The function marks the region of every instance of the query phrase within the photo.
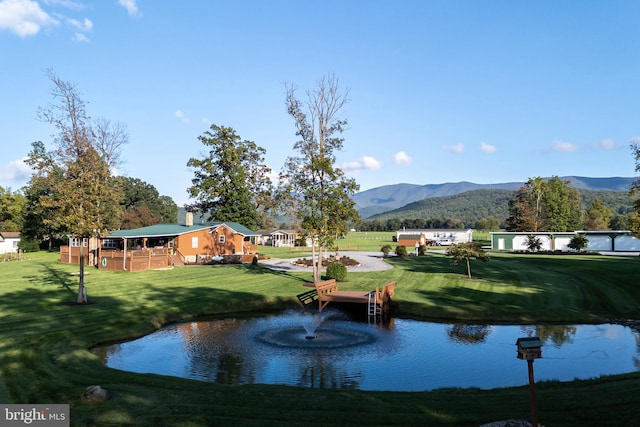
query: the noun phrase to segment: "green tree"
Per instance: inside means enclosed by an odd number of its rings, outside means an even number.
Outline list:
[[[611,220],[612,214],[611,210],[606,207],[600,199],[596,199],[586,211],[583,227],[587,230],[610,230],[609,225]]]
[[[574,231],[582,228],[582,217],[579,192],[575,189],[571,188],[568,181],[562,181],[559,177],[555,176],[546,181],[546,190],[543,197],[543,207],[544,231],[560,232],[565,231]]]
[[[534,235],[528,235],[525,243],[528,251],[531,252],[537,252],[541,250],[542,246],[542,242],[540,238]]]
[[[467,271],[467,275],[470,280],[472,278],[470,266],[470,260],[473,258],[485,262],[489,262],[489,256],[482,248],[481,244],[474,242],[466,242],[464,243],[456,244],[449,247],[445,253],[446,256],[452,257],[451,262],[452,265],[457,265],[463,261],[466,263]]]
[[[505,222],[506,231],[530,231],[534,232],[541,231],[573,231],[582,228],[580,201],[580,196],[577,190],[570,188],[566,182],[555,176],[546,181],[542,177],[530,178],[524,186],[519,189],[515,197],[509,201],[509,216]]]
[[[52,173],[61,173],[57,178],[47,181],[56,185],[49,193],[39,195],[39,204],[52,215],[43,219],[45,224],[67,232],[79,238],[98,237],[117,227],[119,220],[119,202],[121,195],[113,185],[111,178],[111,166],[108,159],[102,157],[86,111],[85,103],[81,98],[75,85],[64,81],[50,71],[48,75],[53,84],[52,95],[53,101],[48,108],[40,108],[38,114],[40,119],[53,125],[58,132],[54,139],[56,149],[50,154],[35,148],[30,154],[30,162],[39,176],[45,177]],[[84,247],[80,244],[80,270],[77,303],[87,303],[84,281]]]
[[[5,189],[0,186],[0,231],[21,231],[22,215],[24,208],[26,205],[26,200],[24,196],[17,192],[12,192],[11,189]]]
[[[47,152],[43,142],[37,141],[32,143],[32,149],[26,161],[35,172],[24,189],[27,202],[23,214],[22,232],[24,237],[38,242],[47,241],[49,251],[53,251],[53,242],[68,231],[62,224],[48,220],[55,217],[57,208],[50,204],[46,206],[41,203],[41,198],[53,197],[63,177],[64,172],[61,166],[56,164],[51,154]]]
[[[585,249],[588,245],[588,241],[587,237],[583,234],[578,234],[573,237],[572,238],[567,246],[572,249],[577,251],[581,251]]]
[[[177,223],[178,207],[169,196],[161,196],[155,186],[136,178],[120,176],[114,178],[115,182],[121,187],[123,195],[121,202],[121,206],[123,210],[122,223],[122,229],[134,228],[151,225],[159,223]]]
[[[259,228],[263,225],[267,210],[270,206],[271,182],[269,176],[270,170],[264,163],[265,149],[250,141],[242,140],[232,128],[214,125],[198,139],[210,150],[203,159],[190,158],[186,165],[194,169],[193,185],[188,188],[188,193],[196,202],[186,208],[191,211],[198,211],[208,215],[209,220],[234,221],[242,224],[251,229]]]
[[[329,76],[321,79],[314,91],[308,91],[306,102],[300,101],[296,96],[296,88],[287,85],[286,102],[288,113],[294,120],[299,141],[293,147],[297,154],[287,158],[280,176],[280,202],[286,204],[287,210],[299,220],[305,235],[312,243],[313,271],[314,283],[321,280],[320,270],[321,266],[320,254],[324,248],[333,246],[334,239],[345,234],[348,230],[348,223],[359,219],[352,197],[359,188],[354,179],[346,178],[343,171],[335,166],[335,152],[342,149],[344,140],[341,136],[348,122],[340,117],[347,100],[347,92],[341,92],[337,77]]]
[[[491,216],[480,219],[476,223],[476,229],[490,231],[498,230],[500,225],[500,221],[496,218],[492,216]]]

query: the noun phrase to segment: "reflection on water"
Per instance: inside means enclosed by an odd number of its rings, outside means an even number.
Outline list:
[[[369,390],[416,391],[450,387],[468,387],[489,388],[524,385],[528,382],[526,363],[516,358],[516,339],[525,336],[539,336],[543,343],[543,358],[535,361],[535,380],[569,380],[630,372],[639,369],[640,339],[636,331],[621,325],[486,325],[442,324],[395,318],[385,327],[350,321],[337,312],[325,313],[320,321],[308,314],[293,311],[277,315],[242,319],[238,318],[176,324],[134,341],[99,348],[94,350],[109,367],[133,372],[161,374],[229,384],[249,384],[253,383],[282,384],[321,388],[348,388]],[[310,324],[314,330],[316,339],[307,339]]]

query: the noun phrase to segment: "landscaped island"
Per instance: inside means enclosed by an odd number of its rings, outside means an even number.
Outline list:
[[[149,333],[166,323],[208,315],[295,307],[302,284],[309,281],[309,273],[289,273],[248,265],[185,267],[131,274],[91,269],[86,280],[90,305],[74,305],[78,267],[57,262],[55,254],[37,253],[28,260],[3,263],[0,268],[0,402],[70,403],[72,425],[170,425],[174,426],[237,425],[436,425],[475,426],[495,420],[530,417],[527,387],[488,390],[450,389],[430,392],[402,393],[315,389],[267,385],[231,386],[160,376],[128,373],[107,368],[87,350],[97,344],[128,339]],[[568,323],[599,323],[614,319],[635,319],[640,310],[640,266],[638,258],[588,256],[492,255],[490,263],[474,265],[472,281],[467,279],[461,267],[452,267],[446,257],[438,255],[387,260],[396,268],[374,273],[348,273],[349,289],[368,290],[384,282],[397,281],[395,297],[402,316],[435,319],[515,323],[557,322]],[[640,373],[565,383],[550,382],[537,384],[538,420],[548,426],[637,425],[640,421]],[[80,396],[87,386],[98,384],[111,393],[112,398],[104,403],[82,402]]]

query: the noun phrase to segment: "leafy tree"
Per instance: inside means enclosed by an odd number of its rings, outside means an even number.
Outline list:
[[[160,223],[177,223],[178,207],[169,196],[160,196],[158,191],[153,185],[136,178],[120,176],[114,178],[115,182],[121,187],[123,195],[121,206],[123,209],[122,228],[137,228],[133,225],[140,227]]]
[[[482,248],[481,244],[476,242],[466,242],[464,243],[456,244],[449,247],[445,253],[446,256],[452,257],[451,262],[452,265],[458,265],[461,261],[466,261],[468,279],[471,279],[470,260],[473,258],[485,262],[489,262],[489,256]]]
[[[569,187],[567,183],[555,176],[547,181],[540,177],[530,178],[524,186],[520,188],[513,199],[509,201],[509,216],[505,222],[506,231],[556,231],[573,231],[582,227],[581,216],[580,200],[578,191]]]
[[[307,92],[307,100],[303,102],[296,98],[296,87],[287,86],[286,103],[289,114],[294,120],[299,141],[295,143],[294,150],[297,154],[287,158],[280,176],[279,200],[299,220],[305,235],[312,242],[313,272],[314,282],[320,281],[320,255],[325,247],[331,247],[335,238],[344,235],[348,230],[348,222],[359,219],[352,197],[359,187],[354,180],[346,178],[343,171],[335,166],[335,152],[342,149],[344,140],[341,136],[348,122],[340,117],[347,100],[347,94],[340,91],[337,78],[331,76],[322,78],[315,90]]]
[[[562,181],[559,177],[555,176],[546,182],[546,191],[543,198],[544,231],[560,232],[565,231],[574,231],[582,228],[582,218],[580,203],[579,192],[575,189],[571,188],[568,181]]]
[[[572,249],[577,251],[581,251],[585,249],[588,245],[588,241],[587,237],[583,234],[578,234],[573,237],[572,238],[567,246]]]
[[[54,186],[38,198],[38,202],[51,216],[43,219],[44,223],[58,230],[63,230],[79,238],[98,237],[117,227],[119,215],[119,200],[121,195],[112,184],[109,160],[101,156],[100,149],[90,125],[89,117],[86,112],[85,103],[81,98],[75,85],[64,81],[50,71],[48,75],[53,84],[52,95],[53,101],[48,108],[40,108],[38,114],[40,119],[53,125],[58,132],[54,139],[56,149],[50,153],[44,152],[44,145],[36,144],[30,155],[30,163],[36,171],[36,175]],[[80,270],[77,303],[87,303],[84,283],[84,247],[80,244]]]
[[[31,177],[24,189],[27,202],[23,214],[22,232],[24,237],[39,242],[48,241],[48,250],[52,252],[54,240],[61,238],[63,234],[67,232],[63,224],[48,220],[55,216],[57,207],[52,204],[42,205],[41,198],[53,197],[57,193],[57,189],[64,176],[63,168],[54,161],[51,153],[47,153],[44,144],[40,141],[32,142],[32,149],[26,161],[36,172]]]
[[[540,238],[534,235],[529,235],[528,237],[527,235],[526,246],[528,251],[531,252],[537,252],[541,250],[542,246],[542,242]]]
[[[584,227],[587,230],[610,230],[609,226],[612,215],[611,209],[606,208],[600,199],[596,199],[585,212]]]
[[[203,159],[190,158],[186,165],[194,169],[193,185],[188,188],[188,193],[197,202],[187,207],[190,211],[199,211],[208,215],[209,220],[234,221],[253,229],[261,227],[267,211],[271,206],[271,181],[269,177],[270,170],[264,163],[265,149],[248,140],[242,140],[232,128],[214,125],[198,139],[210,150]]]
[[[487,230],[489,231],[498,230],[500,225],[500,221],[496,218],[492,216],[491,216],[480,219],[476,223],[476,228],[482,230]]]
[[[11,189],[5,189],[0,186],[0,231],[15,231],[13,232],[21,231],[21,218],[23,210],[26,205],[26,198],[21,194],[16,192],[12,192]]]

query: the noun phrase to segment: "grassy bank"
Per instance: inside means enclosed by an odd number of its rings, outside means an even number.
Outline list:
[[[128,373],[105,368],[87,349],[97,344],[140,336],[172,321],[191,319],[201,315],[297,306],[295,295],[303,290],[301,284],[311,279],[309,273],[284,273],[248,266],[184,267],[171,270],[134,273],[88,270],[87,283],[90,305],[74,306],[78,267],[57,263],[54,255],[39,255],[27,261],[0,263],[0,402],[71,403],[73,426],[148,425],[165,426],[244,425],[440,425],[475,426],[491,420],[529,417],[528,392],[524,387],[490,390],[442,390],[420,393],[363,392],[355,390],[326,390],[264,385],[230,386],[152,375]],[[523,322],[530,321],[597,322],[609,318],[634,318],[640,311],[640,265],[637,258],[509,255],[494,256],[488,264],[474,263],[472,269],[475,280],[465,280],[463,267],[452,267],[441,254],[427,257],[389,260],[397,268],[377,273],[350,273],[344,289],[368,289],[394,279],[398,282],[396,299],[403,315],[481,321]],[[549,426],[640,425],[639,405],[640,374],[636,373],[587,381],[538,384],[539,420]],[[98,383],[114,395],[107,403],[85,403],[78,399],[85,386]]]

